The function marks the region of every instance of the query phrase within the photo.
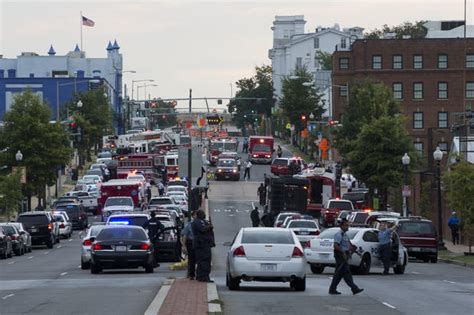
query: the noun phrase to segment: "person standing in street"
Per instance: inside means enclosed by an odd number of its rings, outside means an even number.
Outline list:
[[[212,255],[211,247],[214,247],[213,227],[210,223],[205,220],[205,214],[203,210],[198,210],[196,213],[196,217],[192,224],[193,242],[193,246],[195,253],[197,266],[196,271],[196,280],[203,282],[213,282],[210,278]]]
[[[337,295],[342,294],[337,291],[337,287],[342,278],[351,289],[353,294],[356,295],[364,290],[360,288],[353,282],[353,279],[348,262],[351,253],[352,245],[346,233],[348,231],[349,227],[348,221],[346,219],[342,219],[340,223],[340,230],[335,234],[334,239],[334,255],[336,262],[335,272],[329,289],[329,294],[333,295]]]
[[[250,216],[252,223],[252,227],[258,227],[260,224],[260,219],[258,209],[258,207],[256,207],[251,211]]]
[[[386,226],[388,225],[384,222],[380,224],[380,229],[378,234],[379,242],[380,248],[379,246],[379,251],[380,257],[383,263],[384,269],[383,275],[388,275],[389,273],[392,249],[391,242],[392,231],[396,228],[396,225],[391,229]]]
[[[242,153],[248,153],[248,139],[246,138],[244,138],[243,142],[243,146]]]
[[[156,218],[156,214],[153,210],[150,215],[151,215],[151,218],[144,223],[143,228],[148,230],[148,236],[154,247],[155,266],[157,267],[161,266],[158,263],[158,254],[156,242],[160,234],[164,231],[165,227],[164,226],[160,221],[160,220]]]
[[[159,194],[159,196],[163,196],[165,188],[165,187],[162,181],[160,181],[157,186]]]
[[[151,197],[152,199],[152,196],[151,185],[149,181],[147,181],[146,184],[146,189],[147,201],[149,204]]]
[[[250,178],[250,170],[252,166],[252,164],[250,160],[251,159],[248,159],[246,164],[245,167],[244,176],[244,180],[248,177],[249,180]]]
[[[277,146],[277,152],[276,150],[277,154],[277,157],[280,158],[281,158],[282,154],[282,149],[280,145]]]
[[[196,216],[196,212],[194,211],[191,213],[192,219],[185,227],[182,232],[181,240],[183,251],[187,255],[188,259],[187,270],[187,275],[190,280],[194,280],[196,275],[196,259],[195,252],[193,247],[193,243],[192,224]]]
[[[265,206],[266,202],[266,188],[262,182],[257,191],[257,192],[259,199],[259,203],[261,206]]]
[[[456,241],[459,246],[459,226],[460,222],[455,211],[452,211],[452,215],[449,219],[448,221],[448,225],[451,230],[452,239],[453,245],[456,245]]]

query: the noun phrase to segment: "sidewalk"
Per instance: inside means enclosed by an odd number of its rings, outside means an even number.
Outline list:
[[[208,314],[207,283],[193,280],[183,279],[178,279],[173,282],[165,299],[157,314],[162,315],[172,315],[176,314],[189,315],[204,315]]]
[[[439,260],[442,262],[454,264],[466,267],[474,268],[474,256],[468,256],[464,255],[465,252],[469,252],[469,247],[465,245],[453,245],[451,241],[445,239],[444,242],[447,250],[439,251],[438,254]],[[474,247],[473,250],[474,252]]]

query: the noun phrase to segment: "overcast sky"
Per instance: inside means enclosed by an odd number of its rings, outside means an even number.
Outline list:
[[[0,0],[0,53],[6,58],[14,58],[25,50],[45,55],[52,43],[58,55],[63,55],[72,50],[80,40],[79,11],[95,22],[95,27],[83,27],[84,49],[88,57],[106,57],[106,46],[109,40],[117,39],[124,59],[124,70],[136,70],[137,74],[124,74],[124,82],[130,84],[132,79],[154,79],[158,86],[147,88],[152,97],[174,98],[187,96],[189,88],[193,89],[193,96],[230,96],[232,83],[241,78],[251,76],[256,65],[269,64],[268,51],[272,44],[272,25],[275,15],[304,15],[306,22],[305,32],[311,32],[319,25],[326,27],[337,23],[342,27],[360,26],[369,31],[384,24],[395,25],[406,21],[463,19],[464,0],[307,0],[300,1],[256,0],[229,1],[171,0],[115,1],[110,0],[48,1]],[[472,24],[472,0],[468,0],[468,24]]]

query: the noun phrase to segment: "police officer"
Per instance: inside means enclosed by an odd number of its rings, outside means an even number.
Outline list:
[[[351,244],[349,238],[346,233],[349,227],[348,221],[345,219],[340,220],[340,230],[335,234],[334,239],[334,255],[336,262],[336,266],[335,271],[329,290],[329,294],[333,295],[337,295],[342,294],[337,291],[337,287],[342,278],[351,289],[354,295],[356,295],[364,290],[360,288],[354,284],[352,276],[348,262],[351,252]]]
[[[380,225],[380,230],[378,234],[379,242],[379,246],[380,244],[379,250],[380,256],[384,266],[384,270],[383,274],[385,275],[389,274],[390,263],[392,250],[391,241],[391,236],[392,232],[396,227],[396,225],[390,229],[389,229],[384,221]]]
[[[187,275],[190,280],[194,280],[196,272],[195,273],[196,267],[196,259],[195,252],[193,246],[193,239],[194,239],[192,231],[192,223],[196,217],[196,213],[194,210],[191,214],[193,220],[188,223],[183,230],[182,233],[181,244],[182,242],[183,252],[188,255],[188,260]]]
[[[148,229],[148,232],[149,238],[152,243],[154,247],[155,266],[159,268],[158,259],[158,250],[157,252],[158,247],[156,244],[156,242],[160,234],[165,228],[163,224],[156,218],[156,214],[153,210],[151,213],[151,218],[144,223],[143,227],[144,229]]]
[[[251,216],[252,226],[254,227],[258,227],[260,223],[260,219],[258,209],[258,207],[256,207],[251,211],[250,218]]]
[[[259,199],[259,202],[261,206],[265,206],[266,202],[266,192],[267,194],[266,188],[262,182],[261,184],[258,188],[258,191],[257,191]]]
[[[193,246],[195,253],[197,265],[196,272],[196,280],[203,282],[213,282],[209,277],[211,270],[211,264],[212,256],[211,247],[215,247],[214,240],[213,226],[205,220],[205,214],[203,210],[198,210],[196,213],[196,218],[191,224],[193,236]]]

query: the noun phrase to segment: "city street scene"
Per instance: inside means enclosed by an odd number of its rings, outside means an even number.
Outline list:
[[[296,1],[282,0],[74,1],[0,1],[0,315],[37,314],[157,315],[384,314],[474,314],[474,0],[370,0]]]

